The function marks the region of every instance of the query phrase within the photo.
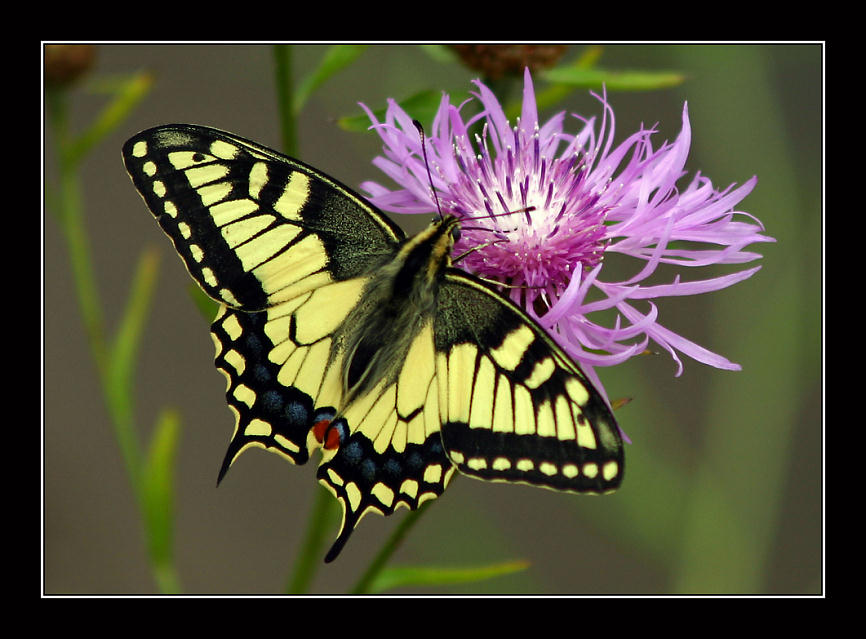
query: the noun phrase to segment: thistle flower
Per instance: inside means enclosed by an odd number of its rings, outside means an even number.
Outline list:
[[[740,366],[663,326],[657,300],[670,296],[691,295],[722,289],[752,276],[760,266],[721,276],[683,281],[678,273],[669,283],[647,283],[661,263],[693,268],[717,264],[745,264],[761,257],[743,249],[751,243],[772,241],[756,218],[733,208],[754,189],[757,177],[719,191],[698,172],[683,190],[675,185],[683,175],[691,137],[687,106],[683,110],[681,132],[674,142],[652,148],[653,129],[642,128],[614,147],[614,113],[604,94],[598,97],[604,111],[597,135],[594,120],[574,115],[580,124],[577,134],[566,133],[564,111],[539,124],[531,75],[525,72],[522,112],[515,127],[510,124],[494,94],[478,80],[475,97],[483,110],[465,121],[460,113],[466,105],[453,106],[444,94],[426,141],[429,176],[422,153],[420,137],[409,116],[391,100],[383,124],[362,104],[384,143],[384,157],[377,157],[373,163],[402,188],[391,190],[372,181],[362,184],[375,206],[396,213],[429,213],[440,209],[463,220],[461,236],[455,246],[456,266],[507,286],[502,290],[540,321],[601,389],[592,367],[619,363],[646,350],[651,341],[668,351],[682,374],[679,352],[717,368],[739,370]],[[613,253],[632,257],[632,274],[619,282],[605,279],[605,266]],[[613,308],[616,317],[603,326],[598,314]],[[472,144],[468,131],[481,127]]]

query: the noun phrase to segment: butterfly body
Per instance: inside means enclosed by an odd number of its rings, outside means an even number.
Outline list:
[[[443,493],[455,471],[482,479],[524,483],[573,492],[607,492],[619,486],[623,471],[622,440],[610,409],[573,360],[527,314],[480,279],[451,266],[451,252],[460,221],[447,215],[409,239],[384,215],[350,189],[302,163],[232,134],[193,125],[168,125],[141,132],[124,145],[123,159],[137,189],[201,287],[222,305],[211,328],[216,350],[216,366],[227,378],[227,400],[236,417],[236,428],[218,477],[249,447],[263,447],[302,465],[316,449],[322,453],[317,477],[343,505],[343,523],[326,561],[334,560],[360,519],[368,512],[389,515],[401,506],[413,509]]]
[[[357,303],[340,327],[334,347],[345,350],[348,355],[343,367],[344,397],[348,400],[369,391],[384,379],[393,384],[403,366],[411,344],[435,315],[439,287],[446,269],[450,268],[450,257],[453,241],[450,230],[459,224],[456,218],[451,217],[433,223],[423,232],[403,242],[391,261],[377,268],[374,276],[368,279]]]

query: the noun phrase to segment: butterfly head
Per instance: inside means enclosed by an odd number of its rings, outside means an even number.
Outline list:
[[[452,260],[451,255],[453,247],[460,240],[460,221],[457,217],[450,215],[445,215],[438,219],[433,221],[426,231],[421,233],[418,237],[426,235],[431,248],[432,261],[436,262],[442,266],[451,266]]]

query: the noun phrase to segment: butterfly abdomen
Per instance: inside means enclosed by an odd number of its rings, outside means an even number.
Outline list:
[[[425,231],[408,240],[390,262],[379,269],[379,275],[368,282],[359,303],[340,328],[340,337],[335,341],[336,347],[344,349],[348,355],[344,360],[344,391],[348,400],[370,390],[382,381],[394,382],[413,342],[435,311],[438,289],[442,276],[450,264],[450,250],[454,243],[450,231],[457,223],[454,217],[432,223]]]

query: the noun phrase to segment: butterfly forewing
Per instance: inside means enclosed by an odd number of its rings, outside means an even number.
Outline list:
[[[127,169],[151,212],[171,239],[194,279],[211,297],[230,306],[246,310],[259,310],[335,281],[353,278],[370,272],[392,256],[403,236],[399,228],[350,190],[304,164],[231,134],[191,125],[169,125],[142,132],[124,144],[123,157]]]

